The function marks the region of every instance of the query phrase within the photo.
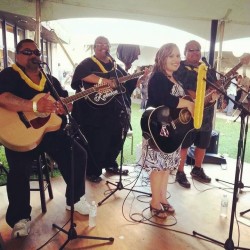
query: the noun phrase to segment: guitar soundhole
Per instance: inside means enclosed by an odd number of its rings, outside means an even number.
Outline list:
[[[185,124],[189,123],[190,119],[191,121],[191,116],[190,112],[186,109],[182,109],[180,113],[179,114],[179,119],[181,123]]]
[[[50,118],[50,114],[49,116],[42,118],[44,117],[38,117],[34,119],[31,120],[30,123],[34,129],[38,129],[45,125],[48,121]]]

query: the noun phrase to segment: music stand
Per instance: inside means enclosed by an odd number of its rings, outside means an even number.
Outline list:
[[[120,163],[119,176],[119,180],[116,184],[109,181],[106,181],[106,184],[110,184],[114,186],[116,186],[116,188],[107,195],[102,201],[98,202],[98,206],[99,206],[110,197],[119,190],[126,190],[131,191],[131,189],[124,187],[122,183],[122,176],[123,156],[123,151],[124,143],[126,139],[126,129],[130,127],[131,127],[129,119],[129,114],[128,116],[127,109],[125,103],[125,99],[123,91],[121,91],[122,87],[121,83],[119,82],[118,77],[116,66],[116,62],[112,56],[110,54],[109,56],[112,60],[114,64],[114,68],[116,81],[117,87],[122,96],[123,103],[122,104],[119,100],[117,101],[121,106],[124,113],[125,117],[124,121],[125,125],[123,125],[122,133],[121,138],[122,136],[122,146],[120,154]],[[136,190],[134,190],[132,191],[151,196],[151,194],[142,191]]]
[[[113,243],[114,239],[113,237],[108,238],[92,236],[88,236],[78,235],[75,229],[76,225],[74,222],[74,187],[73,189],[74,181],[74,150],[76,147],[81,149],[86,156],[87,154],[84,148],[78,143],[76,139],[80,139],[86,146],[87,142],[84,136],[81,132],[78,125],[73,118],[69,112],[66,105],[64,104],[59,95],[54,87],[52,82],[44,71],[42,67],[40,65],[40,69],[46,78],[49,85],[51,89],[56,97],[57,101],[59,101],[63,107],[69,119],[69,124],[67,127],[68,136],[70,137],[71,145],[71,179],[70,183],[71,187],[71,199],[70,203],[71,208],[70,219],[70,227],[68,231],[67,231],[63,228],[53,223],[52,226],[60,231],[64,232],[68,237],[64,244],[59,248],[60,250],[64,248],[70,241],[78,238],[85,239],[107,240]],[[48,65],[45,63],[41,63],[46,65],[49,69]],[[85,162],[85,168],[86,166],[86,160]]]
[[[226,97],[227,97],[237,105],[241,110],[241,115],[240,113],[241,121],[240,134],[238,142],[238,148],[237,157],[236,168],[234,186],[232,205],[230,224],[229,233],[228,239],[223,243],[221,242],[201,234],[195,231],[193,231],[193,235],[201,237],[207,239],[212,242],[214,242],[220,245],[220,246],[224,246],[224,249],[229,250],[239,249],[250,250],[250,248],[236,247],[235,248],[234,243],[232,237],[233,232],[234,218],[236,210],[236,205],[238,200],[237,196],[239,187],[239,181],[240,169],[243,165],[242,159],[244,159],[245,147],[244,143],[243,142],[245,139],[247,134],[248,124],[249,123],[245,123],[245,118],[250,114],[249,111],[244,108],[243,105],[238,103],[234,100],[227,96],[227,94],[225,93],[219,88],[212,83],[208,81],[206,81],[222,94]]]

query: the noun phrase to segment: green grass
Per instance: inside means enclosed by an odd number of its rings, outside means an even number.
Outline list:
[[[236,159],[237,155],[239,137],[240,133],[240,122],[233,122],[227,123],[225,119],[217,118],[215,122],[215,129],[219,134],[219,140],[218,153],[220,154],[227,155],[232,158]],[[130,164],[136,162],[136,145],[142,141],[142,135],[140,125],[140,119],[142,114],[139,104],[132,103],[132,111],[131,124],[133,129],[134,143],[134,155],[131,155],[130,150],[131,140],[127,139],[124,145],[124,162]],[[248,134],[246,144],[246,148],[244,162],[250,163],[250,138]]]
[[[239,137],[240,133],[240,122],[233,122],[227,123],[225,119],[217,118],[215,124],[215,130],[219,132],[219,140],[218,153],[225,155],[225,154],[230,157],[236,159],[237,155]],[[132,110],[131,125],[133,129],[133,153],[131,156],[131,139],[127,138],[124,144],[123,152],[124,158],[123,162],[126,164],[131,164],[136,163],[136,145],[142,142],[142,134],[140,126],[140,121],[142,113],[140,110],[140,105],[136,103],[132,103]],[[250,163],[250,139],[248,135],[247,138],[245,156],[245,162]],[[0,160],[8,169],[8,165],[5,156],[3,147],[0,147]],[[119,156],[118,161],[120,165],[120,158]]]

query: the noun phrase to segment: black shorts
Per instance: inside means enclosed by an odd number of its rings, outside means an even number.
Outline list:
[[[182,148],[188,148],[193,144],[197,147],[203,149],[209,148],[208,147],[210,143],[211,136],[212,130],[210,131],[199,131],[195,130],[188,133],[184,140],[182,144]]]

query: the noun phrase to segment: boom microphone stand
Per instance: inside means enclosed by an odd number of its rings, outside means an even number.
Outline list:
[[[78,238],[85,239],[107,240],[111,242],[115,239],[111,237],[109,238],[90,236],[77,235],[77,233],[75,229],[76,225],[73,220],[74,214],[74,187],[73,189],[74,183],[74,161],[75,163],[74,154],[74,150],[77,148],[81,150],[82,150],[85,155],[86,156],[87,154],[84,148],[77,142],[76,138],[80,138],[80,140],[82,140],[85,145],[88,143],[85,138],[83,134],[81,132],[77,124],[70,114],[68,110],[66,105],[64,104],[59,95],[54,87],[52,82],[51,80],[43,70],[43,69],[40,65],[40,69],[46,78],[49,85],[49,86],[53,92],[53,93],[56,97],[57,101],[59,101],[63,107],[69,119],[69,124],[67,128],[68,136],[70,136],[71,144],[71,180],[70,184],[71,188],[71,209],[70,224],[70,228],[67,232],[64,228],[62,228],[55,224],[52,224],[52,226],[65,233],[68,237],[68,238],[64,243],[59,249],[64,249],[64,248],[70,241]],[[32,62],[39,65],[44,64],[49,68],[47,64],[42,62]],[[86,165],[86,157],[85,158],[85,167]]]
[[[110,184],[116,186],[116,187],[113,191],[109,193],[110,194],[103,199],[103,200],[98,203],[98,207],[99,206],[110,197],[119,190],[123,190],[124,189],[130,191],[132,190],[124,187],[122,183],[122,176],[123,156],[123,149],[124,143],[126,139],[126,130],[130,127],[131,127],[129,119],[129,117],[126,106],[125,101],[124,93],[120,90],[122,90],[122,86],[118,79],[118,75],[116,67],[116,62],[112,56],[107,52],[107,54],[111,59],[113,61],[114,67],[115,76],[116,80],[116,84],[118,88],[118,91],[121,93],[122,97],[122,104],[118,99],[117,102],[121,105],[122,109],[122,112],[124,112],[124,117],[125,115],[124,122],[125,125],[122,125],[122,144],[120,156],[120,162],[119,177],[119,181],[115,184],[111,182],[107,181],[106,184]],[[151,194],[137,190],[134,190],[132,191],[151,196]]]
[[[229,236],[227,240],[223,243],[221,242],[201,234],[196,232],[197,231],[193,231],[193,235],[202,237],[218,244],[224,247],[224,249],[229,250],[239,249],[250,250],[250,248],[246,248],[234,246],[234,243],[232,237],[233,232],[234,218],[236,210],[237,198],[239,186],[239,178],[240,170],[243,164],[242,159],[244,155],[245,150],[245,146],[243,142],[246,136],[247,128],[248,124],[245,123],[245,119],[250,113],[240,104],[236,102],[232,99],[229,97],[227,97],[231,100],[241,109],[241,121],[240,134],[238,142],[238,146],[237,159],[235,177],[234,188],[232,206],[230,224],[229,232]],[[210,86],[211,85],[222,94],[223,94],[225,98],[227,95],[223,91],[213,84],[213,83],[209,82]]]

